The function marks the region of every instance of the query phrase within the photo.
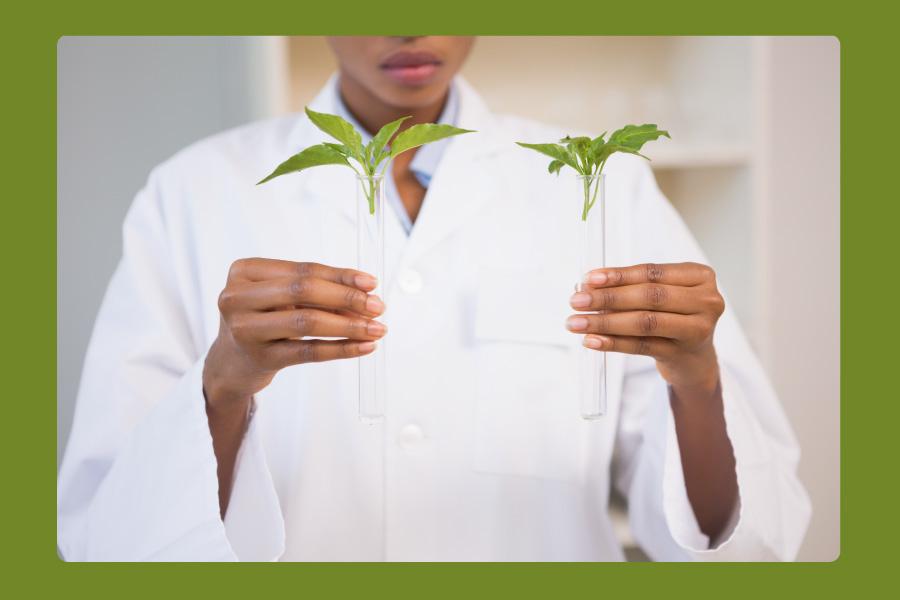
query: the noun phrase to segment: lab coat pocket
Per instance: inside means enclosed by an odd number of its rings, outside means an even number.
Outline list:
[[[534,477],[579,483],[584,479],[586,441],[584,423],[579,417],[576,393],[578,337],[564,330],[565,317],[572,312],[567,303],[571,283],[550,272],[483,268],[477,297],[474,334],[477,358],[473,450],[474,469],[480,472]]]

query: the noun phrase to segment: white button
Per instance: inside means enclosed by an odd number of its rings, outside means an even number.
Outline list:
[[[399,430],[398,439],[398,443],[403,450],[412,451],[420,449],[424,445],[425,437],[423,430],[419,426],[412,424],[407,424]]]
[[[400,273],[398,280],[398,285],[402,291],[408,294],[416,294],[422,291],[424,284],[424,280],[421,274],[415,270],[407,269]]]

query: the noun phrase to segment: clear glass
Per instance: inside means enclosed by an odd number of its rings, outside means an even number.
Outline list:
[[[371,293],[381,298],[384,279],[384,225],[385,187],[382,174],[373,176],[357,176],[358,269],[377,278],[379,284]],[[385,416],[386,401],[385,390],[385,342],[382,338],[374,352],[359,358],[359,418],[362,422],[371,424],[381,422]]]
[[[591,270],[606,267],[605,246],[605,174],[598,175],[577,176],[577,188],[574,195],[578,209],[577,232],[579,279],[575,289],[582,291],[587,287],[583,277]],[[607,411],[606,353],[584,347],[580,351],[580,411],[582,418],[589,420],[601,418]]]

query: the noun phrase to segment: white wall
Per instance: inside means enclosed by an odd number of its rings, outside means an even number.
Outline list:
[[[840,45],[834,37],[781,37],[765,39],[762,49],[763,68],[770,73],[761,97],[765,126],[760,150],[766,158],[759,199],[763,209],[759,225],[759,243],[761,248],[759,301],[762,317],[768,329],[765,357],[771,378],[782,399],[803,451],[799,474],[813,500],[813,521],[799,557],[803,560],[835,560],[840,552],[840,119]]]
[[[57,109],[57,470],[68,438],[84,354],[102,296],[121,253],[121,223],[134,196],[146,180],[151,168],[188,144],[207,135],[266,115],[272,110],[269,72],[259,67],[267,50],[265,42],[252,38],[63,37],[58,44]]]

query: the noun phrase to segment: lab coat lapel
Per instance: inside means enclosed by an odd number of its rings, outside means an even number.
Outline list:
[[[458,229],[469,219],[486,206],[489,200],[501,192],[497,178],[493,176],[491,156],[501,151],[507,144],[494,120],[479,95],[461,78],[457,78],[460,94],[458,127],[477,131],[452,138],[430,183],[423,205],[412,230],[403,257],[404,264],[411,264],[429,250]]]

